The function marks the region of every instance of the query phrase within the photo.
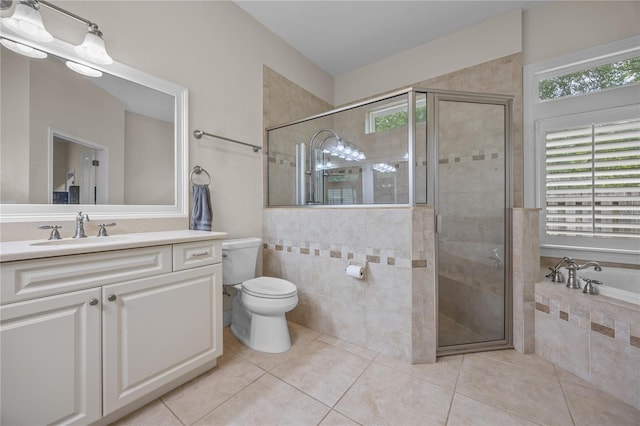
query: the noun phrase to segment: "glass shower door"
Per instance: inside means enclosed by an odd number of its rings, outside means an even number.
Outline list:
[[[493,102],[489,99],[466,99],[462,96],[449,96],[437,95],[435,121],[437,164],[436,188],[438,295],[439,310],[438,321],[438,353],[466,351],[487,346],[502,346],[510,344],[510,283],[508,269],[508,208],[508,141],[510,114],[510,103],[503,100]]]

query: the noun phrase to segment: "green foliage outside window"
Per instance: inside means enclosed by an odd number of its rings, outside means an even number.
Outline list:
[[[404,111],[401,111],[378,117],[375,118],[375,132],[385,131],[408,125],[408,112]],[[426,105],[416,107],[416,122],[426,122]]]
[[[630,59],[603,65],[589,69],[573,73],[566,74],[555,78],[540,81],[539,86],[539,100],[546,100],[588,93],[616,87],[628,85],[636,83],[640,83],[640,57]]]

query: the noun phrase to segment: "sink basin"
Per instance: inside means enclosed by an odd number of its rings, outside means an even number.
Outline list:
[[[66,238],[59,240],[54,240],[40,241],[29,244],[32,246],[72,246],[76,245],[97,244],[102,244],[112,242],[119,242],[124,241],[131,238],[125,235],[112,235],[114,236],[101,237],[73,238]]]

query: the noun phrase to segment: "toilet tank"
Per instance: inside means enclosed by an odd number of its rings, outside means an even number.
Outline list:
[[[255,271],[256,271],[258,250],[262,243],[261,239],[252,237],[250,238],[245,238],[226,240],[222,241],[223,261],[223,284],[228,285],[241,283],[256,276]]]

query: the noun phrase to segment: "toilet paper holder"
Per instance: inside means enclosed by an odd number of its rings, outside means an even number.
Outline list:
[[[358,279],[366,279],[367,261],[362,262],[352,261],[354,260],[349,260],[345,268],[345,272],[346,272],[348,276]],[[352,274],[358,269],[362,273],[358,276]],[[351,268],[349,267],[356,267],[357,269]]]

